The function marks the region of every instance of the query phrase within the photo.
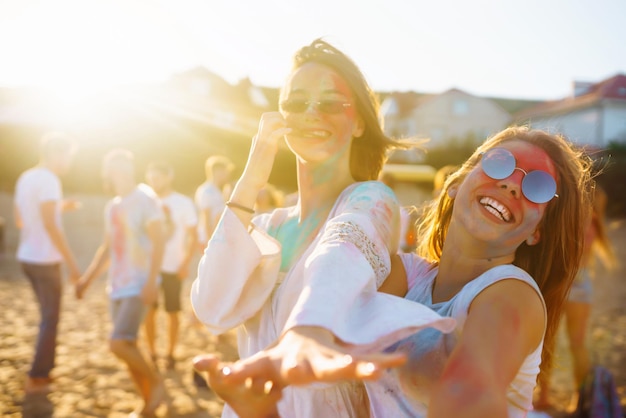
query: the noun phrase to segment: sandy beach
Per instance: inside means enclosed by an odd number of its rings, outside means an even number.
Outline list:
[[[98,279],[88,291],[83,300],[75,300],[72,286],[65,286],[57,352],[56,367],[53,372],[55,390],[47,395],[24,396],[23,388],[24,378],[29,368],[39,319],[39,313],[30,287],[14,257],[18,234],[13,225],[10,194],[0,194],[0,216],[6,219],[5,248],[0,260],[0,417],[125,417],[139,405],[139,398],[123,365],[109,352],[107,342],[110,324],[104,276]],[[608,368],[615,376],[622,403],[626,406],[626,219],[612,219],[609,224],[609,233],[622,265],[614,272],[604,274],[595,283],[594,306],[589,335],[593,361]],[[217,338],[193,323],[188,298],[184,297],[181,330],[175,370],[166,370],[164,359],[159,363],[169,395],[167,405],[159,411],[161,416],[195,418],[220,416],[222,403],[210,390],[196,387],[193,382],[191,360],[197,354],[206,352],[219,353],[226,359],[236,359],[235,337],[232,333]],[[84,204],[80,210],[65,215],[64,222],[70,243],[83,269],[87,266],[102,237],[102,209],[106,198],[99,196],[69,196],[80,200]],[[557,407],[551,416],[562,417],[574,389],[571,380],[570,361],[562,332],[560,332],[552,397]],[[162,354],[166,350],[163,332],[157,342]],[[165,330],[165,315],[160,311],[159,320]],[[187,295],[191,282],[188,278],[183,289]]]

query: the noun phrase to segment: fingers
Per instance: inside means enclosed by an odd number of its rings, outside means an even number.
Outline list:
[[[207,355],[200,355],[195,357],[192,361],[195,369],[200,372],[204,372],[217,371],[217,366],[218,368],[220,362],[218,358],[212,355],[205,354]]]
[[[318,360],[314,366],[314,372],[315,376],[318,381],[332,382],[341,380],[364,379],[368,380],[377,379],[385,368],[375,362],[364,360],[357,360],[348,355],[335,358]]]
[[[400,366],[406,362],[406,356],[402,354],[382,354],[360,357],[354,357],[346,354],[334,353],[305,359],[286,361],[281,370],[281,374],[284,384],[297,385],[304,385],[316,382],[324,382],[329,383],[338,381],[359,379],[364,380],[374,380],[379,378],[385,369]]]
[[[261,352],[256,355],[246,359],[238,361],[229,366],[228,373],[224,377],[229,383],[238,384],[244,384],[247,378],[252,378],[256,380],[269,381],[274,381],[278,386],[283,386],[280,371],[280,361],[272,360],[265,352]]]
[[[277,140],[291,133],[292,132],[292,128],[285,127],[285,128],[278,129],[272,132],[271,135]]]
[[[207,381],[211,388],[233,408],[240,416],[259,417],[275,416],[276,404],[282,397],[282,388],[271,380],[264,377],[255,377],[247,376],[240,382],[232,372],[233,364],[220,362],[217,357],[210,355],[197,356],[193,361],[194,366],[197,371],[207,373]]]
[[[406,360],[405,355],[396,353],[352,354],[351,347],[339,345],[328,341],[326,333],[319,330],[301,330],[297,332],[287,333],[277,344],[250,357],[232,364],[226,377],[229,383],[238,384],[243,384],[247,378],[264,382],[270,380],[282,387],[289,385],[304,385],[316,382],[334,382],[342,380],[365,379],[370,380],[378,378],[385,369],[402,365]]]
[[[380,368],[393,368],[401,366],[406,363],[407,359],[406,354],[399,352],[395,353],[389,353],[369,355],[363,359],[374,363]]]
[[[285,135],[289,134],[292,130],[286,126],[286,122],[279,112],[267,112],[262,115],[258,131],[256,138],[257,142],[265,142],[274,144]]]
[[[207,383],[222,397],[227,398],[230,388],[224,383],[223,379],[224,375],[222,371],[229,368],[216,357],[211,355],[202,355],[194,358],[193,363],[194,368],[200,373],[205,372]]]
[[[261,396],[267,396],[274,392],[278,389],[277,385],[271,380],[267,380],[263,379],[249,377],[244,380],[244,387],[251,392],[256,395]]]
[[[317,376],[314,370],[311,366],[311,363],[308,358],[298,357],[298,353],[296,352],[284,358],[280,366],[280,372],[282,381],[289,383],[291,385],[304,385],[316,381]]]
[[[279,112],[270,112],[262,115],[257,133],[253,138],[247,163],[241,178],[240,182],[243,180],[245,184],[251,185],[255,188],[265,184],[267,182],[272,170],[279,142],[283,137],[291,132],[291,129],[286,127],[286,124]],[[243,187],[239,184],[239,188]]]
[[[247,359],[238,361],[232,364],[220,362],[217,358],[210,356],[197,357],[193,364],[197,370],[209,372],[209,385],[222,397],[228,397],[244,388],[248,393],[257,396],[266,396],[280,392],[286,385],[303,385],[319,382],[329,383],[338,381],[359,379],[366,380],[378,379],[384,370],[391,367],[398,367],[406,362],[405,354],[397,353],[389,354],[385,353],[353,356],[340,351],[331,350],[303,355],[300,350],[293,350],[289,353],[282,352],[272,358],[271,352],[261,352]]]

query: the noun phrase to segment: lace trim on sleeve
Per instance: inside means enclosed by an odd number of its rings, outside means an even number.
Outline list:
[[[331,241],[335,241],[351,243],[356,246],[359,251],[363,254],[372,268],[376,276],[376,282],[377,288],[381,286],[389,272],[389,267],[384,263],[384,259],[379,255],[376,246],[359,226],[351,222],[337,222],[331,224],[325,233],[321,243],[325,243]]]

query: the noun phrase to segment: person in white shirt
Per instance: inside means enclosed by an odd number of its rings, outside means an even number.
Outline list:
[[[17,251],[17,257],[25,274],[32,285],[41,313],[41,318],[34,357],[25,387],[27,393],[46,391],[50,389],[51,378],[50,373],[54,366],[56,349],[57,331],[61,305],[62,285],[61,264],[65,263],[71,282],[75,284],[81,274],[74,255],[68,244],[61,222],[61,211],[73,208],[74,202],[63,200],[61,183],[58,176],[65,174],[69,169],[75,148],[74,142],[63,133],[48,133],[41,139],[40,158],[39,164],[21,174],[17,181],[15,190],[14,211],[16,224],[20,231],[19,245]]]
[[[200,249],[203,250],[212,234],[224,208],[225,202],[224,196],[230,180],[234,165],[227,157],[219,155],[215,155],[208,158],[205,163],[205,169],[206,181],[197,188],[194,197],[199,216],[198,233],[198,240]]]
[[[138,185],[135,180],[134,157],[130,151],[119,149],[111,151],[104,157],[102,173],[106,188],[110,188],[115,197],[108,202],[104,210],[105,224],[105,236],[86,271],[79,281],[76,293],[80,300],[92,281],[108,269],[108,289],[113,326],[109,342],[110,349],[126,366],[145,403],[137,413],[143,416],[152,416],[165,398],[165,386],[159,373],[144,357],[137,344],[138,332],[148,308],[157,300],[159,275],[162,263],[165,241],[162,211],[157,197],[153,190],[143,184]]]
[[[174,353],[178,339],[179,321],[179,314],[181,310],[181,291],[183,281],[188,277],[190,263],[196,249],[197,237],[196,233],[198,220],[195,206],[192,199],[174,190],[172,186],[174,171],[170,164],[162,162],[153,162],[147,167],[146,178],[148,184],[155,192],[159,198],[165,215],[165,227],[167,240],[161,270],[161,286],[164,298],[164,307],[168,316],[169,330],[168,336],[167,369],[173,369],[175,365]],[[156,335],[156,314],[158,302],[148,311],[144,322],[149,352],[154,362],[158,358],[155,345]]]

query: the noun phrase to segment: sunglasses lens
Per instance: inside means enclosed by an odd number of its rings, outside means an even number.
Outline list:
[[[323,113],[334,114],[343,112],[345,103],[342,101],[326,100],[328,101],[321,101],[318,106],[318,110]]]
[[[515,169],[516,163],[515,158],[511,152],[502,148],[493,148],[483,154],[481,161],[481,166],[486,175],[487,175],[493,179],[503,179],[509,177]]]
[[[545,171],[537,170],[538,171],[533,171],[527,174],[522,181],[522,191],[525,197],[532,202],[540,204],[548,202],[555,196],[556,190],[556,183],[553,177]]]
[[[318,102],[311,102],[304,100],[288,100],[280,103],[281,110],[288,113],[302,113],[307,111],[309,105],[313,104],[318,112],[328,114],[335,114],[343,112],[346,107],[350,106],[349,103],[337,100],[325,100]]]
[[[308,103],[303,100],[289,100],[281,103],[280,106],[283,111],[290,113],[301,113],[306,111],[308,107]]]

